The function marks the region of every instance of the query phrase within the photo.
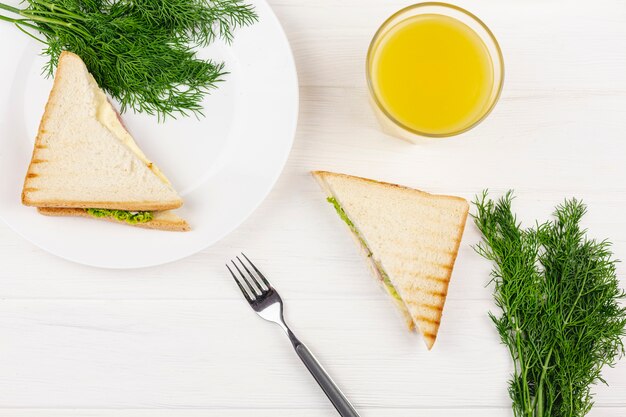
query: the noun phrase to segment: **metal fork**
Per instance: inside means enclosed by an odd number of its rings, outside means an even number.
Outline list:
[[[298,340],[285,322],[283,314],[283,302],[277,291],[271,285],[257,267],[242,253],[247,262],[254,272],[237,256],[236,258],[241,268],[231,259],[232,266],[238,272],[237,276],[227,263],[226,266],[246,299],[255,312],[265,320],[278,324],[288,336],[297,354],[316,380],[336,409],[342,417],[359,417],[358,413],[314,356],[304,344]]]

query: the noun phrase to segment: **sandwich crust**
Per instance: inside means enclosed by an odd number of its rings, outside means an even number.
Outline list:
[[[76,208],[80,209],[95,208],[134,211],[160,211],[176,209],[182,207],[182,201],[174,203],[139,202],[118,202],[86,201],[56,200],[50,200],[46,201],[39,201],[33,202],[29,201],[23,202],[24,205],[45,208]]]
[[[143,223],[136,223],[132,224],[109,217],[96,218],[87,213],[84,209],[74,208],[49,208],[36,208],[41,215],[60,217],[81,217],[100,220],[104,220],[120,224],[133,226],[142,228],[169,231],[187,231],[191,230],[187,222],[170,211],[157,211],[153,213],[154,217],[151,221]]]

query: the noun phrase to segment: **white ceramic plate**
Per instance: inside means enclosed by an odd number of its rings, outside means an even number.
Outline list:
[[[0,22],[0,182],[0,215],[10,227],[27,239],[47,251],[72,261],[93,266],[113,268],[131,268],[158,265],[191,255],[213,244],[240,225],[267,196],[283,168],[293,141],[298,113],[298,83],[292,53],[280,23],[264,0],[253,0],[260,22],[238,32],[232,45],[216,44],[200,52],[202,56],[224,60],[230,73],[225,82],[206,99],[204,119],[184,118],[159,124],[155,117],[126,113],[123,120],[140,146],[168,177],[185,200],[185,205],[178,212],[191,224],[192,232],[182,233],[147,230],[88,219],[47,217],[39,215],[34,208],[21,206],[21,189],[30,158],[36,131],[53,81],[40,75],[45,58],[39,56],[40,46],[9,24]]]

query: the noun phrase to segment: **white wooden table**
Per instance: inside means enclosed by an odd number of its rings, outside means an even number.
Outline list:
[[[301,113],[296,141],[286,169],[267,201],[241,228],[215,246],[185,260],[160,267],[133,271],[98,270],[73,264],[44,253],[0,224],[0,415],[15,417],[35,416],[300,417],[330,417],[336,414],[277,328],[259,320],[246,305],[223,267],[224,260],[244,248],[265,271],[286,298],[288,319],[345,390],[363,416],[496,417],[512,415],[506,389],[511,363],[486,314],[492,305],[490,288],[485,288],[489,266],[469,248],[479,237],[473,224],[467,228],[450,289],[440,335],[433,351],[427,352],[419,336],[407,333],[387,298],[372,279],[346,231],[307,172],[312,169],[337,170],[410,185],[434,192],[457,194],[470,199],[486,186],[495,194],[514,187],[521,220],[546,219],[554,205],[570,195],[583,198],[590,208],[586,221],[594,236],[611,238],[617,256],[626,260],[626,5],[622,0],[575,1],[571,0],[481,0],[456,2],[482,17],[497,35],[505,54],[506,80],[501,101],[486,122],[461,137],[414,146],[381,134],[368,107],[363,71],[366,48],[375,29],[387,16],[409,2],[394,0],[273,0],[274,9],[284,25],[296,57],[301,85]],[[624,359],[616,368],[604,370],[610,387],[598,386],[593,416],[616,417],[626,415],[626,363]],[[625,265],[618,267],[622,282],[626,287]]]

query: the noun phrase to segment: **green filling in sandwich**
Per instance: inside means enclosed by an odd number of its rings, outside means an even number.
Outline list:
[[[134,212],[122,210],[103,209],[93,208],[89,208],[84,210],[92,216],[98,218],[108,217],[131,224],[144,223],[151,221],[153,218],[152,212],[148,211],[140,211]]]
[[[340,217],[344,221],[359,240],[366,252],[368,257],[372,258],[372,253],[367,244],[355,226],[343,209],[335,197],[328,197],[327,201],[332,204]],[[403,302],[395,287],[392,283],[389,277],[380,264],[374,260],[374,264],[384,285],[391,296],[398,301]]]
[[[378,263],[376,261],[376,265],[379,272],[383,280],[383,282],[389,293],[392,297],[398,301],[402,302],[402,300],[394,285],[391,282],[391,281],[386,273]]]

